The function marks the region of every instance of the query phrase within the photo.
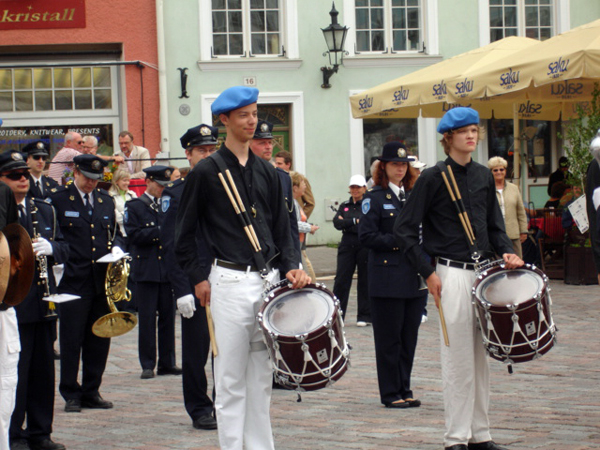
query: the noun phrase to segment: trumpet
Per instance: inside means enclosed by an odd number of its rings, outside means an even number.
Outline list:
[[[44,297],[50,297],[48,269],[48,263],[46,255],[36,255],[36,259],[38,267],[40,281],[44,287]],[[39,230],[39,223],[37,219],[38,208],[35,205],[33,198],[31,198],[30,201],[32,225],[33,229],[33,240],[36,240],[41,237]],[[50,301],[48,304],[45,316],[49,318],[57,316],[55,303]]]
[[[130,266],[129,261],[132,257],[124,257],[117,261],[109,264],[105,280],[105,289],[109,308],[111,312],[99,318],[92,326],[92,332],[96,335],[100,337],[110,338],[122,335],[132,330],[137,325],[137,318],[134,314],[127,312],[119,312],[114,303],[122,300],[131,301],[131,292],[127,287]]]

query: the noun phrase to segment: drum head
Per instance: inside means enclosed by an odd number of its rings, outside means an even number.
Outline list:
[[[309,333],[321,327],[327,320],[333,316],[334,308],[334,304],[330,296],[326,292],[316,289],[308,288],[297,290],[289,290],[270,302],[265,309],[264,314],[264,324],[278,335],[283,335],[292,336]]]
[[[482,281],[478,288],[478,298],[486,302],[496,306],[518,305],[531,299],[544,288],[543,279],[535,272],[525,269],[515,269],[513,270],[507,270],[492,274]]]

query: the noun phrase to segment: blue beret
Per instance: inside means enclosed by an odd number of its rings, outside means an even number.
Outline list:
[[[447,112],[438,124],[437,131],[442,134],[448,131],[460,128],[465,126],[474,124],[479,125],[479,115],[477,111],[469,107],[456,107]]]
[[[223,91],[211,105],[212,114],[217,115],[229,112],[257,102],[259,92],[257,88],[242,86],[234,86]]]
[[[170,178],[173,171],[170,167],[161,165],[154,165],[142,170],[146,173],[147,178],[151,179],[161,185],[165,186],[171,182]]]
[[[108,163],[104,160],[96,155],[90,154],[84,154],[76,156],[72,159],[75,164],[77,169],[85,176],[90,179],[99,180],[103,178],[104,170]]]

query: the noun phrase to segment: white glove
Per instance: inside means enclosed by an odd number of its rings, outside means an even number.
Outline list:
[[[33,244],[33,249],[37,257],[38,256],[49,256],[53,255],[53,249],[51,243],[43,237],[38,237]]]
[[[195,309],[196,311],[194,296],[190,294],[184,296],[177,299],[177,307],[181,314],[185,318],[191,318],[194,314]]]
[[[120,259],[124,256],[124,252],[123,251],[120,247],[116,246],[115,245],[112,249],[111,253],[117,258]]]

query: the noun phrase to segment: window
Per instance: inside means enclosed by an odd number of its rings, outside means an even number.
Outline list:
[[[0,111],[5,112],[87,110],[103,110],[112,109],[111,69],[107,67],[58,67],[54,68],[20,68],[0,69]]]
[[[356,53],[369,52],[391,53],[422,50],[422,10],[419,0],[354,0],[355,10]]]
[[[213,57],[226,56],[283,56],[284,52],[282,34],[282,24],[280,0],[212,0],[212,53]]]
[[[490,10],[490,41],[493,42],[509,36],[525,36],[531,38],[542,40],[550,38],[553,34],[554,25],[553,0],[489,0]]]

